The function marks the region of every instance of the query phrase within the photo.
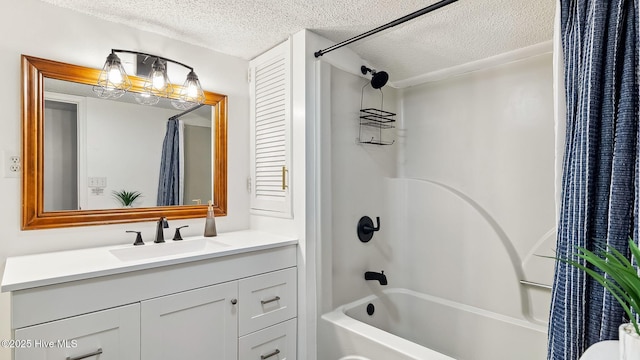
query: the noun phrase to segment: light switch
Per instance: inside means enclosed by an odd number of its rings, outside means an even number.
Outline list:
[[[88,180],[88,187],[93,188],[106,188],[107,186],[107,178],[105,177],[89,177]]]

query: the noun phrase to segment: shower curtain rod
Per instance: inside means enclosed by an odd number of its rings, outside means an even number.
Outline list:
[[[205,105],[206,104],[199,104],[189,109],[184,111],[181,113],[173,116],[169,118],[170,120],[173,119],[177,119]]]
[[[319,50],[314,53],[315,57],[317,58],[327,53],[340,48],[349,44],[367,37],[415,18],[448,5],[459,0],[443,0],[441,1],[414,12],[381,26],[334,45],[322,50]]]

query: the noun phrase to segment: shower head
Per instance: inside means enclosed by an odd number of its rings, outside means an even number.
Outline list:
[[[375,89],[379,89],[386,85],[387,81],[388,81],[389,77],[388,73],[384,71],[377,71],[369,68],[363,65],[362,67],[361,65],[361,71],[364,76],[368,72],[372,73],[371,86]]]

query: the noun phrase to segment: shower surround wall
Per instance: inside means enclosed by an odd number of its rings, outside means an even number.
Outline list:
[[[363,107],[380,107],[381,93],[372,89],[368,84],[368,80],[335,68],[331,68],[331,147],[332,227],[333,294],[332,301],[334,306],[346,303],[370,294],[381,286],[375,281],[364,281],[364,271],[377,271],[388,270],[389,262],[388,251],[381,248],[392,234],[389,230],[385,178],[394,177],[396,166],[396,145],[386,146],[363,144],[358,144],[356,140],[359,133],[359,113],[362,89],[365,84]],[[377,216],[381,217],[381,230],[375,233],[372,240],[367,243],[359,242],[356,232],[356,226],[360,217],[366,215],[375,220]],[[395,108],[396,89],[384,86],[384,110],[394,112]],[[378,136],[379,132],[374,129],[362,127],[362,136]],[[385,140],[394,140],[395,130],[381,130]],[[394,284],[396,274],[387,272],[391,286]]]
[[[401,112],[397,142],[391,146],[355,145],[358,128],[357,113],[363,79],[327,65],[321,68],[324,77],[331,77],[331,122],[322,129],[324,148],[330,148],[331,162],[324,163],[322,173],[330,184],[323,187],[323,203],[331,211],[322,219],[323,227],[331,229],[331,236],[322,238],[322,274],[331,273],[331,281],[321,281],[331,294],[320,302],[322,312],[373,294],[380,295],[383,288],[403,288],[490,311],[499,319],[524,319],[543,329],[548,316],[550,291],[521,285],[520,279],[549,284],[552,278],[553,262],[534,254],[551,255],[555,242],[553,81],[551,54],[544,54],[439,81],[399,90],[384,87],[386,110]],[[368,244],[361,243],[356,237],[356,224],[361,215],[381,216],[381,229]],[[321,349],[336,344],[334,329],[321,327],[319,338],[319,360],[330,355]],[[385,271],[390,284],[385,287],[363,279],[363,271]],[[536,336],[529,343],[539,353],[544,353],[544,335]],[[347,348],[352,340],[344,339]]]
[[[405,89],[403,93],[403,117],[406,134],[403,164],[399,164],[405,180],[395,180],[390,184],[407,216],[398,219],[398,231],[404,231],[398,272],[414,276],[401,278],[402,285],[417,291],[456,301],[517,318],[527,317],[542,322],[547,322],[550,291],[521,286],[518,281],[522,279],[548,284],[552,281],[553,262],[533,254],[552,255],[555,242],[553,82],[551,54],[544,54],[441,81]]]

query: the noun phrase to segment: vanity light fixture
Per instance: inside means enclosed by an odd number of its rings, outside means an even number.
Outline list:
[[[145,79],[143,86],[143,92],[136,96],[137,102],[147,105],[154,105],[158,103],[160,97],[171,98],[173,107],[184,110],[203,103],[205,99],[204,92],[200,84],[199,80],[192,67],[176,61],[151,54],[135,51],[112,49],[99,76],[97,84],[92,88],[98,97],[115,99],[120,97],[131,88],[132,84],[119,58],[115,53],[126,53],[144,56],[153,60],[150,73]],[[167,61],[187,68],[189,72],[183,86],[179,88],[176,99],[175,90],[167,75]]]

